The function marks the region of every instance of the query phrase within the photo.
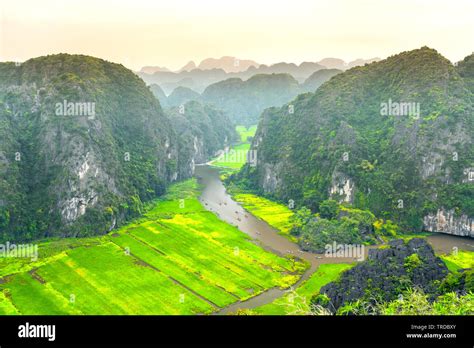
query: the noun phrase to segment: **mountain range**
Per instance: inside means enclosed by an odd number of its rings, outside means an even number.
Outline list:
[[[60,54],[30,59],[22,64],[0,63],[0,239],[27,240],[58,236],[84,236],[106,232],[141,214],[145,203],[163,193],[169,183],[192,176],[195,163],[204,162],[236,139],[234,124],[259,124],[251,147],[258,154],[256,167],[247,166],[235,176],[242,184],[258,192],[282,201],[293,200],[298,208],[306,207],[317,213],[328,198],[357,208],[370,210],[378,218],[394,220],[401,228],[411,231],[438,231],[467,236],[474,236],[473,184],[474,180],[473,114],[474,96],[474,54],[454,65],[434,50],[425,47],[347,70],[318,69],[301,84],[290,74],[280,73],[251,75],[250,79],[230,78],[207,87],[202,94],[183,87],[177,89],[169,96],[157,85],[147,86],[136,74],[120,65],[88,56]]]
[[[149,86],[164,108],[178,106],[192,100],[214,105],[217,108],[223,110],[234,124],[240,124],[249,126],[257,123],[260,115],[265,108],[272,106],[279,106],[291,100],[299,94],[307,92],[314,92],[318,87],[341,71],[336,69],[324,69],[316,71],[301,84],[288,73],[257,74],[244,81],[239,78],[231,78],[209,85],[201,95],[190,88],[181,86],[174,89],[167,98],[162,88],[155,83]]]
[[[234,57],[230,57],[226,56],[219,59],[208,58],[202,61],[197,67],[192,60],[180,69],[174,72],[162,67],[144,67],[137,74],[148,84],[159,84],[166,94],[170,94],[172,90],[179,86],[191,88],[201,94],[208,85],[230,78],[234,78],[248,79],[257,74],[273,74],[286,73],[292,75],[297,81],[301,83],[317,70],[326,69],[333,69],[346,70],[346,69],[380,60],[379,58],[374,58],[366,60],[360,59],[347,63],[340,59],[334,58],[326,58],[318,62],[304,62],[298,65],[293,63],[288,63],[282,62],[270,65],[259,64],[250,60],[241,60]]]
[[[177,73],[182,72],[188,72],[195,69],[205,70],[222,69],[227,73],[247,71],[246,70],[251,67],[257,67],[261,65],[254,61],[250,60],[242,60],[235,57],[228,56],[224,56],[220,58],[207,58],[201,61],[202,62],[198,65],[192,60],[176,71]],[[154,66],[146,66],[141,69],[140,72],[151,74],[158,72],[168,72],[172,71],[164,67]]]

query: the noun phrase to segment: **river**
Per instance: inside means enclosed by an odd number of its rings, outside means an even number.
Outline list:
[[[292,254],[309,262],[310,266],[293,287],[297,287],[302,282],[307,279],[315,272],[319,265],[327,263],[350,263],[355,262],[356,258],[332,258],[317,254],[302,251],[297,244],[280,235],[276,230],[264,221],[257,218],[248,212],[227,193],[219,175],[219,169],[208,165],[197,165],[195,169],[195,175],[203,187],[200,201],[206,209],[214,213],[222,220],[237,227],[252,238],[257,243],[265,249],[282,256]],[[455,246],[460,250],[467,250],[474,251],[474,240],[445,234],[437,234],[426,237],[437,253],[450,253]],[[284,295],[286,290],[272,288],[246,301],[235,303],[219,311],[218,314],[225,314],[234,312],[238,309],[251,309],[269,303]],[[377,246],[365,248],[366,257],[369,249]]]

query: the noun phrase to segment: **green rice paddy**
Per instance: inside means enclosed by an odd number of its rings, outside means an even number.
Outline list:
[[[172,186],[166,196],[156,202],[143,218],[105,236],[85,239],[67,239],[43,242],[39,246],[39,258],[36,262],[26,259],[1,259],[0,265],[0,314],[186,314],[211,313],[234,302],[247,299],[273,287],[285,288],[296,282],[304,267],[293,259],[283,258],[266,251],[252,242],[250,238],[236,228],[220,220],[212,213],[205,210],[198,201],[199,190],[196,181],[192,179]]]
[[[249,137],[253,137],[255,134],[257,130],[257,125],[255,125],[247,128],[244,126],[238,126],[237,125],[236,130],[240,136],[240,139],[242,143],[249,143]]]
[[[474,268],[474,252],[470,251],[463,251],[461,250],[454,253],[447,255],[442,255],[441,258],[451,272],[455,272],[462,269]]]
[[[240,203],[244,208],[255,216],[267,222],[271,226],[278,230],[280,234],[295,242],[297,240],[289,234],[292,226],[290,219],[295,213],[285,205],[270,200],[251,193],[237,193],[233,195],[233,199]]]

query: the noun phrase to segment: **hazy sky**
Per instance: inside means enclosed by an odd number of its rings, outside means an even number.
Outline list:
[[[34,0],[0,0],[0,61],[11,60],[22,61],[32,57],[62,52],[87,54],[122,63],[133,70],[145,65],[158,65],[176,69],[193,59],[198,64],[203,58],[229,55],[244,59],[252,59],[261,63],[317,61],[325,57],[338,57],[347,61],[359,58],[384,57],[426,45],[435,49],[452,61],[457,61],[474,51],[474,0],[281,0]]]

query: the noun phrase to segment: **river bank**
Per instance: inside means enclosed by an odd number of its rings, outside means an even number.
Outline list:
[[[222,220],[237,227],[241,231],[249,235],[257,243],[265,249],[282,256],[287,255],[293,255],[308,262],[310,266],[292,288],[296,288],[309,279],[317,270],[320,265],[327,264],[352,264],[357,262],[356,258],[330,258],[323,255],[302,251],[298,245],[280,234],[266,222],[256,217],[246,210],[230,196],[221,180],[218,168],[207,165],[198,165],[195,174],[203,188],[199,200],[206,209],[214,213]],[[462,237],[439,234],[434,234],[426,237],[437,254],[450,254],[454,249],[474,251],[474,241]],[[269,304],[285,295],[289,289],[281,289],[273,288],[245,301],[237,302],[219,311],[218,314],[230,314],[242,309],[250,309]],[[370,246],[364,249],[366,257],[369,249],[379,246]]]

